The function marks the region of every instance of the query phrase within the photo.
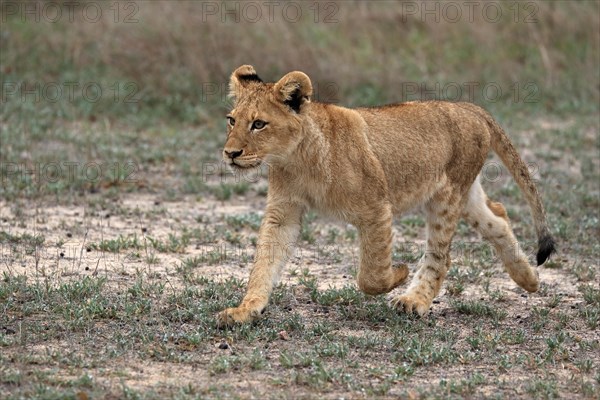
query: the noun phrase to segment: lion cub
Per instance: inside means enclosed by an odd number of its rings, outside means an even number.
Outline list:
[[[427,226],[427,244],[416,274],[405,292],[392,299],[391,304],[401,311],[423,315],[427,313],[434,298],[439,292],[450,265],[449,250],[459,219],[463,218],[492,243],[511,278],[526,291],[535,292],[539,287],[538,272],[528,262],[513,233],[504,206],[487,198],[479,181],[478,175],[491,148],[499,156],[524,194],[531,209],[539,243],[536,265],[541,265],[555,249],[547,224],[543,205],[527,167],[502,129],[485,110],[473,104],[436,101],[403,103],[380,107],[351,109],[311,101],[312,87],[309,77],[298,71],[288,73],[276,83],[263,83],[252,66],[244,65],[233,71],[230,82],[230,93],[235,105],[228,115],[227,139],[222,157],[233,169],[250,169],[268,163],[270,178],[266,211],[260,229],[257,251],[246,294],[239,307],[226,309],[217,315],[219,326],[249,322],[258,318],[267,305],[273,287],[300,231],[302,214],[311,207],[355,225],[360,235],[360,265],[357,277],[359,289],[370,295],[387,293],[405,281],[408,275],[408,267],[392,267],[392,217],[418,205],[425,206]]]

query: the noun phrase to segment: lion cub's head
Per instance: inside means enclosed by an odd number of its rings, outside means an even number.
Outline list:
[[[259,166],[262,162],[273,163],[286,160],[293,151],[302,138],[302,124],[312,93],[311,81],[307,75],[298,71],[290,72],[276,83],[264,83],[258,76],[254,68],[249,65],[243,65],[235,70],[231,76],[229,90],[235,106],[227,116],[227,139],[223,152],[224,161],[234,168],[246,169]]]

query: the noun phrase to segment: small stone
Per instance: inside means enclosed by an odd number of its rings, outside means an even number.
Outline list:
[[[89,397],[87,393],[82,391],[79,391],[76,395],[77,400],[89,400]]]
[[[281,340],[287,341],[289,340],[289,336],[287,332],[288,331],[283,330],[279,332],[278,331],[278,335]]]
[[[219,349],[224,350],[229,349],[229,345],[225,342],[223,342],[225,341],[221,342],[218,346]]]
[[[14,334],[17,332],[13,329],[8,327],[3,327],[3,329],[5,333],[6,334],[11,335],[9,334]]]

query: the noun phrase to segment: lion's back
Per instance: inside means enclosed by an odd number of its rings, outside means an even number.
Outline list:
[[[489,130],[481,114],[486,112],[474,104],[433,101],[422,102],[416,101],[369,108],[361,108],[355,109],[366,122],[368,131],[367,135],[370,145],[380,162],[385,173],[393,202],[398,204],[411,203],[420,203],[445,177],[449,165],[454,164],[459,169],[479,168],[480,161],[489,153],[490,143]]]

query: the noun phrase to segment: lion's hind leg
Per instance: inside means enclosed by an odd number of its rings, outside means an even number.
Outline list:
[[[425,205],[427,216],[427,243],[425,252],[419,263],[419,269],[405,293],[391,299],[391,305],[404,312],[422,315],[427,313],[434,298],[439,292],[450,265],[450,246],[465,200],[464,192],[459,187],[447,184],[434,195]]]
[[[512,230],[505,210],[501,203],[491,201],[484,192],[479,180],[476,180],[469,191],[467,204],[462,216],[487,240],[492,244],[510,276],[519,286],[530,292],[536,292],[539,287],[539,280],[537,270],[530,265],[525,254],[520,248]]]

